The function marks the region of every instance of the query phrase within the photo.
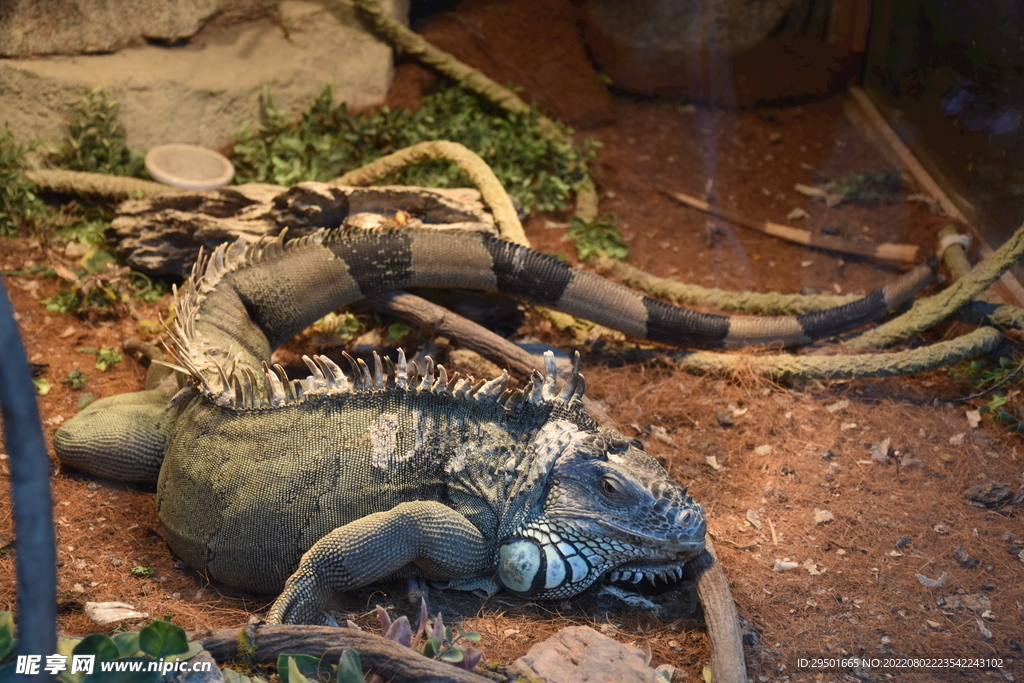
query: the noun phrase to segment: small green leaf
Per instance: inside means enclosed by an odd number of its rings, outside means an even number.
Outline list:
[[[400,322],[395,322],[388,326],[385,341],[386,343],[391,344],[395,343],[407,336],[412,330],[408,325]]]
[[[91,392],[83,393],[76,405],[76,408],[80,410],[83,409],[89,405],[94,401],[94,396]]]
[[[32,381],[36,388],[37,394],[41,396],[46,396],[51,391],[52,387],[46,377],[39,377],[41,378],[33,379]]]
[[[705,683],[712,683],[712,671],[710,665],[704,665],[702,672],[702,676]]]
[[[464,655],[464,649],[457,647],[446,650],[440,653],[437,658],[442,661],[453,663],[462,662]]]
[[[283,654],[278,657],[277,665],[278,673],[283,683],[289,683],[294,680],[303,681],[311,680],[327,682],[335,677],[334,667],[321,658],[303,654]],[[300,678],[293,678],[297,673]]]
[[[97,662],[108,661],[113,661],[119,658],[120,654],[117,646],[111,638],[104,634],[95,633],[85,636],[82,640],[76,644],[72,650],[72,655],[91,655],[95,656]]]
[[[429,659],[432,659],[436,657],[438,653],[438,641],[434,638],[425,640],[421,648],[421,654]]]
[[[132,568],[130,573],[134,576],[139,577],[146,577],[151,576],[156,572],[152,568],[144,566],[139,565]]]
[[[339,660],[337,671],[337,683],[364,683],[364,679],[362,667],[358,651],[352,648],[349,648],[343,652]]]
[[[87,376],[76,367],[62,380],[62,383],[69,385],[72,390],[79,390],[83,389]]]
[[[139,648],[145,653],[157,658],[164,658],[189,651],[189,644],[184,629],[167,621],[156,620],[140,630],[139,635]]]
[[[118,633],[112,636],[112,639],[117,646],[121,657],[129,657],[134,655],[140,651],[139,638],[139,631],[126,632]]]
[[[102,347],[97,353],[97,359],[94,367],[101,371],[106,371],[115,364],[123,360],[123,354],[112,347]]]

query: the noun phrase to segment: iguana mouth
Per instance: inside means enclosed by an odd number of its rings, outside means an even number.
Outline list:
[[[628,562],[620,565],[605,575],[606,581],[646,594],[658,594],[679,584],[683,576],[683,568],[687,560],[664,563],[637,561]],[[700,548],[704,549],[702,541]]]

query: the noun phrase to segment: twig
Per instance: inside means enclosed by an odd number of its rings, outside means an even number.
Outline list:
[[[520,376],[528,376],[535,370],[543,370],[543,363],[527,351],[485,328],[447,309],[427,301],[417,296],[401,291],[393,291],[373,296],[359,302],[358,307],[389,314],[424,329],[457,341],[459,345],[473,351]],[[600,424],[613,425],[613,420],[598,403],[584,395],[583,402],[591,416]]]
[[[783,239],[808,246],[826,249],[842,253],[886,260],[912,263],[916,261],[919,249],[917,245],[884,243],[874,245],[855,242],[827,235],[817,235],[808,231],[768,221],[757,221],[731,210],[723,208],[684,194],[663,189],[658,189],[662,193],[683,204],[725,219],[742,226]]]

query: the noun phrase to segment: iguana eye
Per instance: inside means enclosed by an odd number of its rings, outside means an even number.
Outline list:
[[[613,477],[606,475],[601,478],[600,485],[603,493],[612,498],[620,498],[624,496],[624,492],[620,483]]]

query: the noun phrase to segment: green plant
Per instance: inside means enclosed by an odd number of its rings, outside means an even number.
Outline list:
[[[72,390],[83,390],[87,378],[86,374],[81,371],[77,367],[68,373],[68,375],[61,382],[69,385]]]
[[[617,218],[613,213],[596,217],[592,222],[586,222],[577,217],[573,216],[566,234],[575,243],[579,260],[586,260],[593,256],[597,257],[604,255],[621,260],[628,255],[629,249],[617,227]]]
[[[826,187],[828,191],[841,195],[844,202],[849,202],[863,204],[876,204],[880,199],[892,204],[905,189],[902,176],[898,170],[883,170],[874,172],[851,172],[837,181],[830,182]]]
[[[40,301],[51,312],[74,314],[102,313],[107,314],[114,312],[132,298],[153,304],[168,292],[168,285],[160,280],[155,280],[142,273],[123,267],[116,267],[115,256],[101,246],[93,247],[79,262],[83,266],[62,274],[68,278],[74,277],[76,287],[72,289],[63,288],[55,295]]]
[[[340,338],[341,342],[350,342],[363,328],[363,324],[354,314],[344,312],[330,313],[314,323],[314,328],[326,335],[334,335]]]
[[[163,675],[160,669],[173,670],[176,662],[187,660],[196,655],[203,647],[198,643],[189,643],[183,629],[166,621],[156,620],[136,632],[124,632],[109,636],[97,632],[81,638],[58,637],[57,653],[49,653],[37,661],[39,674],[56,673],[57,679],[63,683],[89,683],[114,680],[126,683],[158,683]],[[13,614],[9,612],[0,612],[0,680],[8,680],[15,672],[18,663],[14,659],[15,646]],[[75,657],[92,657],[92,671],[72,671]]]
[[[419,624],[416,634],[412,633],[407,616],[402,616],[393,621],[386,611],[378,605],[376,609],[384,637],[411,648],[428,658],[449,662],[459,668],[471,671],[481,659],[482,651],[459,642],[477,642],[481,639],[478,633],[464,631],[461,623],[457,623],[455,628],[445,626],[441,614],[431,623],[428,617],[425,600],[422,600],[420,611]]]
[[[440,613],[432,624],[428,618],[425,601],[421,601],[419,625],[416,634],[412,632],[408,618],[404,616],[392,620],[385,609],[378,605],[376,609],[383,636],[426,657],[447,662],[470,672],[479,662],[483,652],[463,643],[480,641],[479,633],[463,631],[461,623],[454,628],[445,627]],[[365,683],[358,652],[349,648],[342,655],[337,666],[331,665],[316,657],[302,654],[281,654],[277,662],[277,670],[282,683],[303,683],[310,681],[349,683]],[[370,683],[383,683],[383,679],[378,676],[373,676]],[[348,627],[359,629],[351,620]]]
[[[456,84],[424,97],[418,110],[383,107],[369,112],[349,113],[345,104],[333,105],[332,89],[326,87],[307,112],[293,123],[284,111],[275,107],[269,91],[263,94],[261,124],[245,123],[236,135],[234,158],[238,182],[270,182],[287,185],[306,180],[326,181],[400,149],[423,141],[444,139],[459,142],[476,152],[490,165],[509,193],[518,199],[526,209],[552,210],[566,207],[571,195],[588,179],[587,163],[594,157],[588,142],[582,151],[571,143],[549,139],[537,126],[538,115],[509,113]],[[439,161],[408,168],[389,182],[434,187],[466,186],[470,182],[463,172],[447,162]]]
[[[45,221],[48,214],[48,208],[37,195],[35,185],[24,178],[23,171],[28,168],[27,153],[35,147],[35,143],[31,144],[16,143],[6,121],[3,132],[0,136],[0,235],[11,235],[17,233],[19,228],[24,225],[35,227]]]
[[[65,169],[129,176],[143,176],[144,165],[142,153],[127,146],[125,130],[118,120],[118,103],[107,99],[100,85],[84,93],[79,105],[75,109],[68,126],[68,136],[60,150],[52,156],[51,163]]]
[[[992,397],[988,403],[978,408],[979,413],[988,414],[996,421],[1005,424],[1008,430],[1024,434],[1024,406],[1014,407],[1010,402],[1021,393],[1016,389],[1007,393],[1001,389],[1016,380],[1024,369],[1024,356],[1001,356],[997,359],[975,359],[950,368],[949,373],[955,378],[969,381],[980,392],[960,400],[970,401],[991,393]]]
[[[31,380],[36,388],[37,394],[41,396],[47,395],[50,391],[52,387],[50,383],[46,377],[42,377]]]

